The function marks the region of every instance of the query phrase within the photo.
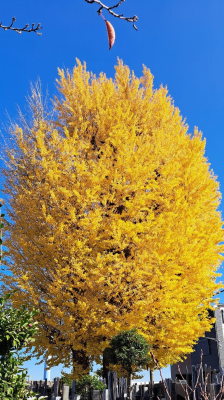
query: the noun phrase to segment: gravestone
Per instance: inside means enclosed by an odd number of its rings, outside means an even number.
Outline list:
[[[64,384],[62,390],[62,400],[69,400],[69,386]]]

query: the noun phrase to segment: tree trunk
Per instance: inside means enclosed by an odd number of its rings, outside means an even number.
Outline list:
[[[153,382],[154,378],[153,375],[153,371],[150,367],[150,380],[149,389],[150,387],[149,394],[150,398],[153,398],[154,394],[153,391],[154,393]]]
[[[127,381],[127,400],[132,400],[132,374],[131,372],[128,376]]]
[[[89,371],[90,366],[90,362],[89,358],[86,354],[85,351],[81,350],[77,351],[72,349],[72,353],[73,363],[77,363],[77,364],[81,365],[84,370],[88,370]]]
[[[106,384],[108,388],[108,380],[109,364],[109,359],[108,359],[106,351],[104,351],[103,354],[103,378],[107,379],[106,380]]]

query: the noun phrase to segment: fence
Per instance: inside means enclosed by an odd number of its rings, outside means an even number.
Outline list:
[[[162,399],[169,400],[170,395],[171,400],[180,400],[185,399],[188,394],[189,400],[199,400],[202,398],[201,393],[204,392],[209,400],[215,400],[218,394],[218,400],[223,399],[223,372],[220,367],[220,371],[213,371],[205,365],[201,370],[199,364],[197,367],[193,366],[190,374],[186,369],[186,374],[184,374],[184,380],[179,380],[173,381],[170,379],[165,379],[166,386],[169,396],[167,394],[161,381],[153,384],[151,389],[149,382],[139,382],[139,384],[134,384],[133,387],[132,400],[155,400]],[[59,378],[55,378],[54,381],[32,381],[28,382],[28,388],[41,396],[47,396],[47,400],[79,400],[79,396],[75,392],[76,381],[73,381],[71,387],[64,385]],[[127,380],[124,378],[117,378],[117,373],[109,372],[108,377],[108,389],[105,389],[102,394],[97,390],[93,390],[91,398],[94,400],[125,400],[127,396]],[[192,392],[189,388],[192,386],[193,390],[196,385],[196,389]]]
[[[186,373],[182,375],[182,379],[176,379],[174,382],[170,379],[166,379],[165,381],[171,400],[179,400],[187,398],[187,397],[191,400],[199,400],[203,399],[216,400],[220,400],[224,398],[224,385],[223,376],[224,376],[222,368],[220,366],[219,371],[213,370],[205,364],[203,367],[199,365],[191,367],[191,372],[189,372],[186,366]],[[165,392],[165,399],[168,400],[169,398]]]
[[[52,381],[47,381],[47,379],[38,381],[31,381],[27,382],[27,386],[29,390],[32,390],[35,394],[39,394],[41,396],[46,396],[48,400],[57,400],[61,399],[66,400],[78,400],[76,395],[75,392],[75,381],[72,382],[72,386],[70,389],[68,385],[63,384],[62,380],[60,378],[56,378]]]
[[[72,381],[72,387],[69,388],[68,386],[63,384],[63,383],[59,378],[55,378],[54,381],[29,381],[27,384],[28,388],[41,396],[47,396],[47,400],[79,400],[79,396],[75,392],[75,387],[76,381]],[[97,390],[93,390],[92,395],[92,400],[126,400],[127,396],[127,378],[117,378],[117,372],[109,372],[108,377],[108,389],[105,389],[102,394]],[[149,382],[141,382],[138,384],[133,384],[133,392],[132,396],[133,400],[145,400],[149,399]],[[155,396],[159,396],[159,398],[164,398],[164,389],[161,382],[154,385],[154,390]]]

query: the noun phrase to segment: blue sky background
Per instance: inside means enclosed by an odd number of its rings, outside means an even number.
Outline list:
[[[168,86],[168,90],[189,126],[189,132],[193,131],[194,126],[198,126],[207,140],[206,155],[221,185],[221,191],[224,191],[223,146],[224,148],[224,0],[127,0],[118,10],[128,16],[138,15],[139,19],[137,23],[138,33],[133,29],[132,24],[116,19],[104,12],[104,16],[113,24],[116,32],[115,46],[109,51],[105,24],[96,12],[98,8],[96,4],[88,4],[83,0],[40,0],[36,2],[29,0],[7,0],[2,3],[0,18],[4,25],[9,24],[14,15],[17,20],[15,25],[21,27],[28,23],[41,22],[43,28],[41,37],[34,34],[24,33],[20,35],[14,32],[0,30],[0,47],[1,51],[0,72],[0,126],[7,123],[7,112],[13,120],[17,115],[17,104],[23,109],[25,105],[25,98],[29,91],[29,85],[40,77],[44,91],[47,87],[51,98],[56,91],[55,80],[57,76],[57,68],[73,69],[76,57],[87,62],[87,68],[97,74],[103,71],[110,77],[114,77],[114,66],[119,56],[140,77],[143,63],[150,68],[155,77],[154,84],[158,88],[161,83]],[[33,359],[27,364],[32,379],[43,379],[43,365],[35,367]],[[50,377],[60,376],[60,368],[54,368]],[[114,5],[113,0],[105,0],[106,5]],[[168,368],[164,376],[169,376]],[[148,372],[143,379],[148,380]],[[160,379],[155,373],[155,380]],[[220,299],[224,303],[224,295]]]

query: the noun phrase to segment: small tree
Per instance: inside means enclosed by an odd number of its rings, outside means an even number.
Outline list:
[[[106,387],[104,383],[100,381],[98,377],[93,375],[83,375],[81,379],[77,381],[76,386],[76,393],[80,395],[80,400],[90,400],[92,397],[92,391],[95,390],[99,390],[101,394]]]
[[[120,333],[112,338],[110,342],[110,348],[106,349],[108,350],[109,361],[113,364],[118,366],[122,368],[124,372],[126,372],[128,380],[127,389],[128,387],[128,394],[127,396],[130,400],[132,397],[132,388],[131,386],[132,374],[144,368],[152,360],[148,353],[150,348],[149,344],[146,340],[142,335],[138,334],[137,329],[132,329],[132,330],[120,332]]]
[[[38,312],[34,310],[30,311],[23,304],[20,309],[13,309],[10,303],[10,298],[14,292],[11,292],[0,298],[0,400],[5,400],[17,398],[21,400],[26,399],[29,393],[26,387],[27,374],[27,370],[22,367],[26,357],[21,357],[19,351],[33,340],[32,337],[37,331],[37,322],[33,322],[33,317]],[[4,225],[1,219],[5,216],[1,212],[2,205],[0,202],[0,267],[2,260],[2,232]]]
[[[5,400],[17,398],[21,400],[26,399],[30,392],[26,389],[27,371],[22,366],[27,357],[21,355],[21,350],[33,340],[32,338],[37,331],[37,322],[34,322],[33,318],[37,311],[33,310],[31,311],[27,309],[22,305],[20,310],[12,308],[9,301],[13,293],[10,293],[0,298],[0,400]]]

